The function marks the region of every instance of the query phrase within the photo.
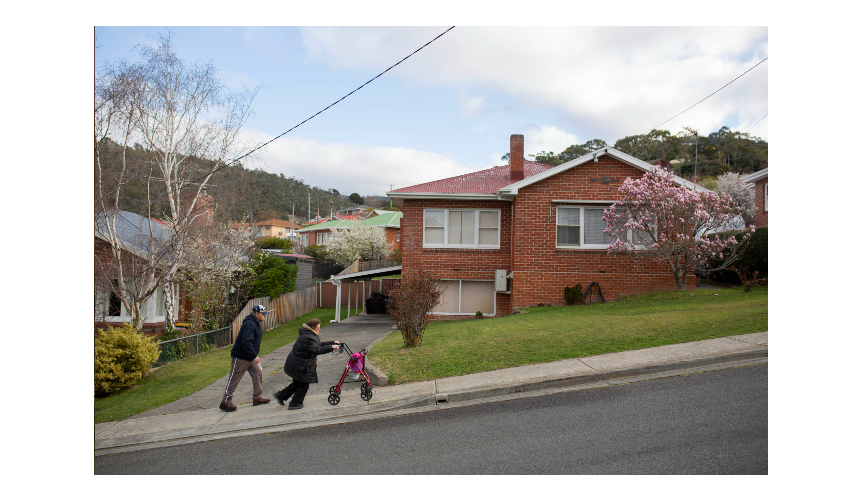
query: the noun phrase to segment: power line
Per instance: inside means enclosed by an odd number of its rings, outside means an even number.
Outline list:
[[[768,115],[768,111],[764,116],[752,125],[745,133],[746,135],[752,129],[762,120]]]
[[[293,127],[242,156],[233,160],[225,165],[225,167],[230,165],[232,163],[236,162],[262,148],[300,126],[333,106],[351,95],[373,81],[421,50],[441,37],[456,27],[453,26],[448,29],[410,54],[388,68],[362,85],[318,112]]]
[[[737,80],[755,68],[768,59],[767,57],[746,71],[706,97],[688,108],[669,119],[652,128],[651,130],[657,130],[661,126],[677,117],[691,109],[704,101],[721,90]]]
[[[198,183],[215,173],[233,164],[266,146],[276,140],[322,113],[348,97],[417,53],[456,27],[452,26],[442,33],[385,70],[344,96],[320,111],[279,135],[245,154],[228,162],[224,165],[197,179],[188,182],[183,186]],[[142,203],[138,208],[143,207]]]

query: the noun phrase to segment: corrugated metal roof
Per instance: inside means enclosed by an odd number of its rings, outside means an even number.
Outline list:
[[[160,221],[152,220],[131,212],[121,211],[116,211],[115,228],[117,238],[126,245],[135,253],[142,254],[147,254],[150,240],[150,225],[152,229],[152,236],[156,241],[156,247],[160,246],[171,239],[171,234],[166,225]],[[106,217],[101,213],[95,217],[95,231],[97,235],[107,236],[108,232]],[[108,217],[112,216],[114,212],[108,212]]]
[[[369,226],[399,226],[399,221],[403,214],[400,212],[394,212],[382,215],[358,221],[362,224]],[[342,227],[349,227],[356,221],[352,220],[337,220],[333,221],[328,221],[323,223],[305,227],[296,231],[298,232],[321,231],[335,226]]]

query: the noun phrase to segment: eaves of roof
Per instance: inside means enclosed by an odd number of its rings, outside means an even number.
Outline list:
[[[398,220],[404,215],[400,212],[393,212],[388,214],[362,220],[340,220],[330,221],[303,228],[296,231],[297,233],[315,231],[326,230],[336,226],[341,227],[348,227],[357,221],[364,225],[376,227],[376,226],[389,227],[399,227]]]
[[[518,190],[570,169],[591,161],[597,161],[598,157],[608,155],[645,172],[652,172],[655,166],[610,147],[597,150],[555,167],[541,164],[535,164],[534,173],[519,181],[502,186],[492,194],[488,193],[439,192],[427,191],[421,192],[404,190],[438,184],[433,182],[387,192],[387,196],[403,209],[403,199],[444,199],[467,200],[502,200],[511,201],[518,194]],[[694,190],[707,190],[674,174],[673,179],[676,184]],[[505,177],[508,177],[508,167],[496,167],[478,173],[493,173],[496,178],[505,172],[499,169],[506,168]],[[467,179],[470,174],[461,177]],[[529,172],[525,167],[525,174]],[[454,181],[459,178],[450,178]]]
[[[752,184],[764,178],[768,177],[768,167],[764,169],[745,176],[740,177],[740,180],[744,183],[750,183]]]

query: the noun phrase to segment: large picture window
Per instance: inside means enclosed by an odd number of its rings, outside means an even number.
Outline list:
[[[606,207],[557,206],[556,230],[557,234],[556,243],[557,248],[605,248],[614,242],[616,238],[603,234],[606,224],[602,219]]]
[[[425,209],[423,219],[424,237],[422,246],[433,248],[489,248],[496,249],[500,248],[500,210],[450,209]]]

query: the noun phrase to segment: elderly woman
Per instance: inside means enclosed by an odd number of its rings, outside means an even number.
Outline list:
[[[300,328],[299,336],[286,360],[284,367],[284,372],[293,379],[291,384],[280,391],[273,394],[274,398],[280,405],[284,406],[284,401],[293,396],[288,405],[288,410],[295,410],[303,407],[303,401],[311,383],[318,383],[316,370],[317,366],[316,356],[340,349],[340,342],[334,341],[322,342],[319,338],[320,327],[320,319],[314,318]]]

